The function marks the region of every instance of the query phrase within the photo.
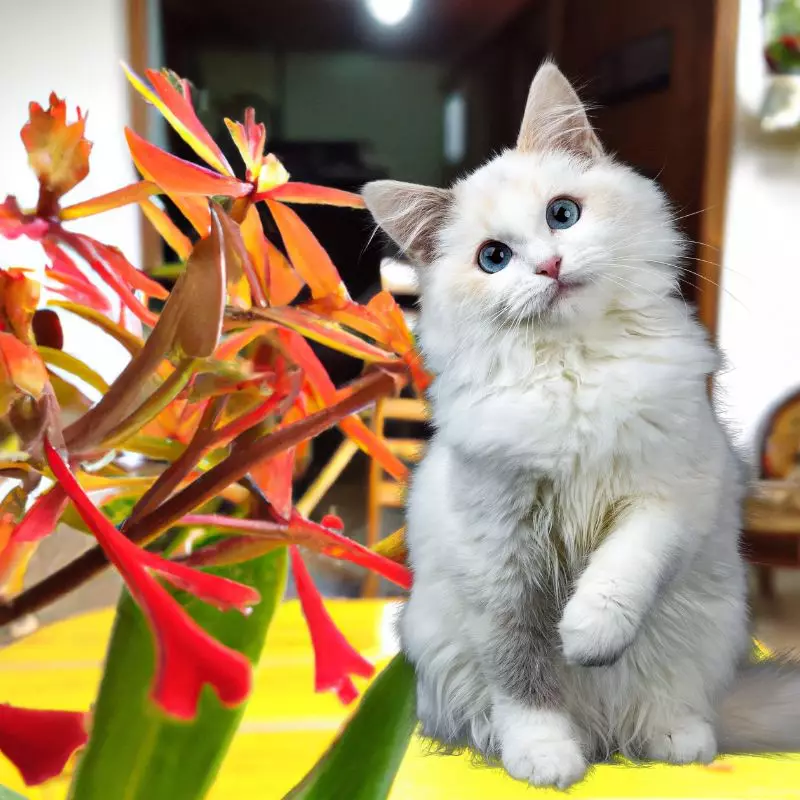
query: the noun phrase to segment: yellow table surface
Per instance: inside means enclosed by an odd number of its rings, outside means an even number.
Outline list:
[[[334,696],[313,694],[313,655],[297,602],[283,604],[273,623],[265,653],[256,671],[254,692],[242,724],[211,793],[209,800],[277,800],[303,776],[333,737],[348,713]],[[0,701],[39,708],[86,709],[92,704],[99,682],[104,654],[114,612],[102,611],[74,618],[46,628],[0,651]],[[594,769],[589,778],[569,793],[572,798],[758,798],[800,798],[800,758],[730,758],[709,766],[629,768],[609,765]],[[508,798],[565,797],[564,793],[531,788],[513,781],[499,770],[473,766],[467,757],[428,755],[419,740],[413,740],[390,795],[393,800],[504,800]],[[394,647],[388,621],[392,607],[382,601],[334,601],[327,606],[349,640],[380,667],[388,660]],[[68,775],[41,787],[25,790],[12,766],[0,757],[0,782],[34,800],[62,800],[66,797]]]

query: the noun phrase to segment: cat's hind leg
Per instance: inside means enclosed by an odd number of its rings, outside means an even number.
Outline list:
[[[484,756],[489,755],[491,736],[491,698],[476,655],[472,651],[461,618],[463,612],[453,600],[453,594],[445,580],[427,580],[418,574],[409,600],[400,619],[400,634],[403,651],[415,669],[417,684],[417,714],[422,726],[422,734],[448,751],[469,747]]]

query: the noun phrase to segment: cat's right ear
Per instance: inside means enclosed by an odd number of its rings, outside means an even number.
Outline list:
[[[522,152],[545,151],[559,149],[589,158],[597,158],[603,156],[603,148],[589,121],[584,105],[567,79],[554,63],[547,61],[538,69],[531,85],[516,148]]]
[[[445,222],[453,201],[452,192],[448,190],[388,180],[382,180],[368,183],[362,191],[367,207],[380,227],[390,236],[415,264],[426,265],[432,262],[436,256],[438,232]]]

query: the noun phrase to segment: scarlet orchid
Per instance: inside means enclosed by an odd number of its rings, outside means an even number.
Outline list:
[[[20,396],[29,396],[37,399],[43,392],[48,380],[46,369],[39,355],[28,345],[23,343],[12,334],[0,330],[0,415],[7,414],[13,402]]]
[[[314,646],[317,691],[334,691],[347,704],[358,695],[352,676],[370,677],[374,669],[337,630],[301,559],[297,546],[370,570],[405,589],[412,575],[395,550],[378,553],[345,536],[339,518],[309,519],[311,505],[293,499],[293,483],[310,454],[314,436],[335,425],[401,482],[409,470],[358,415],[373,403],[397,390],[411,376],[419,390],[426,382],[400,309],[387,294],[364,306],[352,301],[324,248],[288,204],[317,203],[360,208],[362,199],[350,193],[293,181],[279,159],[266,151],[267,131],[248,108],[242,122],[225,121],[245,165],[239,175],[195,114],[188,83],[167,72],[147,71],[148,84],[129,72],[132,85],[161,112],[203,163],[190,163],[160,150],[130,130],[126,136],[142,181],[65,207],[62,199],[87,176],[91,151],[83,112],[68,122],[66,103],[53,94],[47,109],[33,103],[22,137],[40,186],[36,207],[22,209],[12,195],[0,206],[0,236],[38,241],[48,258],[45,281],[68,300],[49,301],[117,341],[130,356],[121,373],[110,383],[76,356],[54,310],[38,309],[39,283],[21,269],[0,270],[0,425],[10,457],[0,463],[0,477],[19,483],[0,504],[0,621],[14,621],[89,578],[110,561],[122,575],[155,640],[156,666],[150,695],[166,715],[185,720],[195,717],[202,688],[208,683],[227,707],[243,703],[250,689],[251,667],[282,589],[286,557],[293,562],[299,596]],[[160,272],[178,278],[170,292],[133,267],[118,249],[70,230],[69,221],[135,202],[182,262]],[[93,533],[98,545],[32,588],[21,588],[25,566],[39,540],[55,531],[60,521]],[[250,586],[195,570],[196,565],[211,566],[259,587],[265,599],[247,619],[211,612],[200,627],[183,611],[184,591],[221,609],[248,610],[260,597]],[[364,376],[339,389],[306,339],[366,363]],[[193,553],[170,560],[144,548],[168,530],[177,536],[188,527],[207,529]],[[125,720],[145,711],[113,695],[105,680],[97,706],[105,743],[118,702],[126,703]],[[166,194],[200,234],[190,240],[167,215],[156,195]],[[273,242],[266,234],[260,212],[271,217],[278,234]],[[229,741],[232,728],[218,726],[203,733]],[[125,327],[134,316],[147,325],[146,336]],[[149,310],[146,298],[166,299],[158,314]],[[307,284],[311,300],[298,302],[298,294]],[[129,453],[143,461],[130,467]],[[247,634],[236,643],[232,630]],[[170,594],[163,581],[182,591]],[[114,636],[126,626],[123,614]]]
[[[198,572],[179,564],[169,562],[132,544],[97,510],[56,450],[46,441],[45,453],[52,472],[123,578],[147,617],[155,637],[158,660],[152,697],[164,712],[179,719],[192,719],[196,713],[202,687],[206,684],[212,685],[224,706],[234,706],[243,702],[249,694],[251,686],[251,667],[245,657],[215,641],[192,621],[175,601],[148,573],[153,569],[176,585],[219,607],[245,610],[258,601],[258,594],[250,588],[222,578]]]
[[[141,182],[68,208],[61,208],[61,197],[84,179],[89,171],[90,142],[84,137],[86,118],[78,109],[76,122],[68,123],[66,102],[51,93],[49,107],[45,109],[37,103],[31,103],[29,120],[22,129],[22,139],[28,153],[29,162],[39,181],[40,187],[36,208],[23,211],[13,196],[8,196],[0,208],[0,235],[10,239],[25,236],[40,243],[52,260],[47,270],[56,282],[62,284],[66,295],[75,297],[78,292],[84,301],[93,300],[101,306],[97,291],[88,279],[71,261],[66,250],[78,256],[114,290],[123,304],[145,323],[153,324],[154,316],[134,293],[137,289],[150,296],[163,299],[167,293],[161,286],[137,270],[115,249],[82,234],[68,232],[63,225],[64,221],[96,213],[134,202],[142,202],[159,190],[152,184]]]
[[[21,708],[6,704],[0,704],[0,752],[16,766],[25,783],[30,786],[40,784],[60,774],[75,751],[84,746],[88,738],[87,728],[88,714],[81,712]]]
[[[279,257],[274,271],[270,262],[272,254],[267,254],[254,225],[261,227],[257,216],[249,215],[251,230],[243,233],[251,261],[266,262],[260,288],[273,306],[292,299],[300,286],[292,273],[296,271],[309,286],[314,297],[333,295],[346,298],[347,292],[335,268],[325,252],[299,217],[282,203],[317,203],[358,208],[364,207],[361,197],[348,192],[291,181],[288,172],[273,154],[264,154],[266,130],[263,124],[256,123],[253,110],[246,110],[244,124],[226,119],[226,124],[245,164],[246,172],[244,181],[238,179],[211,136],[195,115],[189,84],[169,73],[148,70],[146,74],[151,87],[126,67],[126,73],[134,88],[146,99],[157,107],[175,130],[210,168],[202,167],[161,151],[130,130],[126,131],[130,150],[139,171],[146,180],[156,184],[173,199],[202,236],[208,229],[207,208],[197,202],[197,196],[223,195],[244,200],[238,223],[245,222],[253,203],[265,200],[285,243],[291,265],[289,273]]]
[[[347,641],[331,619],[296,547],[292,546],[290,550],[292,568],[301,605],[311,636],[315,657],[315,688],[316,692],[335,691],[342,703],[349,704],[359,695],[350,675],[356,675],[367,678],[374,674],[374,666],[360,655]]]
[[[40,296],[40,286],[38,282],[28,277],[25,270],[13,268],[6,270],[0,269],[0,329],[11,332],[19,339],[30,344],[35,344],[32,328],[33,315],[38,305]]]

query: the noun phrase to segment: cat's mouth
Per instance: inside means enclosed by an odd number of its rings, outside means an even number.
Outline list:
[[[586,285],[584,281],[565,279],[559,279],[554,281],[551,290],[551,296],[550,303],[552,304],[558,301],[572,296]]]

